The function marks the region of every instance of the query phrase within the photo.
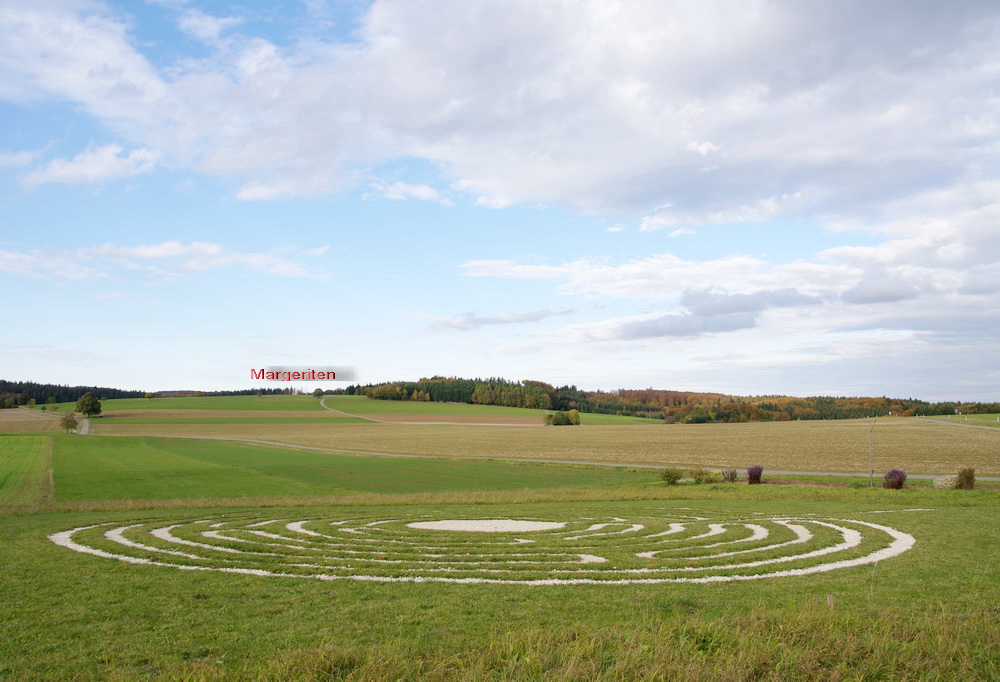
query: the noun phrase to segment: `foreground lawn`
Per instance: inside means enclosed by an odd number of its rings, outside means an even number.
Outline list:
[[[264,500],[238,507],[46,512],[3,517],[0,532],[5,559],[0,584],[6,606],[0,611],[0,678],[129,679],[144,677],[175,679],[703,679],[995,679],[1000,672],[996,643],[1000,634],[1000,570],[995,559],[1000,513],[994,493],[961,491],[810,489],[744,485],[578,491],[568,500],[540,491],[533,501],[501,492],[468,496],[378,498],[376,505],[332,498],[325,505],[276,505]],[[163,543],[134,526],[165,527],[191,541],[215,519],[224,525],[259,520],[273,534],[293,519],[387,519],[359,538],[404,539],[407,519],[492,519],[527,518],[583,524],[694,517],[724,521],[781,518],[851,519],[891,527],[917,540],[907,552],[880,562],[807,575],[732,582],[558,586],[332,581],[301,577],[279,578],[129,563],[69,550],[50,541],[48,535],[96,524],[113,524],[77,532],[76,540],[101,549],[145,556],[148,550],[115,544],[104,537],[104,528],[129,527],[126,538],[151,545]],[[481,552],[484,533],[428,533],[428,541],[462,543],[465,554]],[[213,554],[197,547],[172,545],[182,553],[163,560],[180,565],[201,563],[182,555]],[[584,541],[597,554],[613,550],[618,540],[611,535]],[[269,558],[259,543],[255,560],[294,572],[289,559]],[[399,575],[408,565],[376,563],[386,576]],[[225,568],[230,555],[215,550],[211,565]],[[866,530],[864,543],[885,544]],[[389,556],[401,556],[390,544],[383,544]],[[805,566],[825,558],[802,558]]]

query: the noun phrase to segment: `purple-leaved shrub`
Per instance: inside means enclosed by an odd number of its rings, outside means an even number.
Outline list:
[[[761,484],[763,469],[763,465],[755,465],[748,467],[747,474],[748,484]]]
[[[907,475],[904,470],[896,469],[891,469],[885,473],[884,478],[883,487],[891,489],[902,489]]]

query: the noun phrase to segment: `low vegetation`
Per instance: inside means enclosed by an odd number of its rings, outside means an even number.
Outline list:
[[[868,471],[867,422],[806,422],[685,426],[607,424],[557,430],[540,427],[542,411],[530,411],[534,426],[375,423],[328,411],[312,396],[237,396],[107,400],[91,428],[114,437],[14,430],[0,434],[0,595],[0,679],[496,679],[995,679],[1000,677],[1000,564],[982,548],[1000,519],[996,488],[988,482],[968,491],[938,490],[919,480],[898,490],[847,486],[848,478],[799,476],[796,480],[837,485],[730,485],[680,480],[721,466],[763,475],[763,469]],[[179,539],[196,542],[209,523],[261,523],[246,530],[280,534],[295,519],[316,533],[330,533],[330,519],[372,519],[397,525],[370,534],[405,533],[407,518],[577,520],[584,527],[668,517],[699,523],[770,525],[781,542],[797,538],[777,521],[851,519],[863,535],[862,546],[843,548],[848,558],[888,546],[877,527],[890,527],[917,539],[910,551],[870,564],[816,573],[730,582],[543,586],[305,579],[311,572],[343,570],[324,560],[333,548],[300,542],[287,557],[274,554],[265,535],[252,536],[262,552],[248,559],[266,571],[299,571],[295,578],[127,563],[59,547],[48,537],[80,527],[78,540],[108,551],[113,528],[138,541],[138,527],[174,527]],[[997,431],[887,418],[876,431],[875,460],[923,473],[997,472]],[[441,558],[401,554],[392,544],[368,554],[383,575],[437,575],[427,563]],[[267,445],[207,440],[206,436],[250,438],[338,449],[431,455],[436,458],[348,456]],[[173,548],[168,560],[183,564],[206,551],[147,534],[138,545],[116,550],[149,559],[151,548]],[[491,461],[489,457],[646,462],[656,467],[645,470]],[[451,557],[487,574],[503,567],[469,556],[496,539],[452,534],[449,541],[466,547]],[[2,424],[21,430],[38,424],[58,426],[58,417],[20,409]],[[694,541],[701,552],[740,564],[746,557],[710,537]],[[840,543],[836,531],[810,521],[816,546]],[[325,406],[340,409],[369,399],[327,395]],[[611,558],[643,569],[646,560],[624,550]],[[235,557],[216,551],[209,566],[231,569]],[[510,408],[441,404],[432,409],[514,410]],[[698,570],[701,559],[676,559],[678,568]],[[499,545],[496,551],[517,554],[526,549]],[[449,414],[411,412],[436,421]],[[828,559],[807,556],[796,567]],[[767,484],[789,479],[768,473]],[[781,558],[783,546],[763,556]],[[406,411],[382,413],[407,420]],[[268,409],[272,420],[254,423]],[[220,546],[240,547],[223,537]]]

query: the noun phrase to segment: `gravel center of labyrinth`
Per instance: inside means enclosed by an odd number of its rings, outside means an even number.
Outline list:
[[[188,570],[226,572],[268,577],[389,582],[432,582],[542,585],[716,582],[796,576],[849,568],[885,560],[904,553],[916,543],[913,536],[889,526],[856,519],[824,518],[811,515],[732,517],[697,511],[662,510],[630,516],[583,516],[576,518],[443,518],[439,515],[273,518],[226,515],[214,518],[95,524],[55,533],[48,539],[71,550],[118,561]]]

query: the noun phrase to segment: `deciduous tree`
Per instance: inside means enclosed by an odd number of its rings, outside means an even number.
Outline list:
[[[92,417],[100,414],[102,410],[100,401],[91,393],[87,392],[76,401],[76,410],[86,417]]]

